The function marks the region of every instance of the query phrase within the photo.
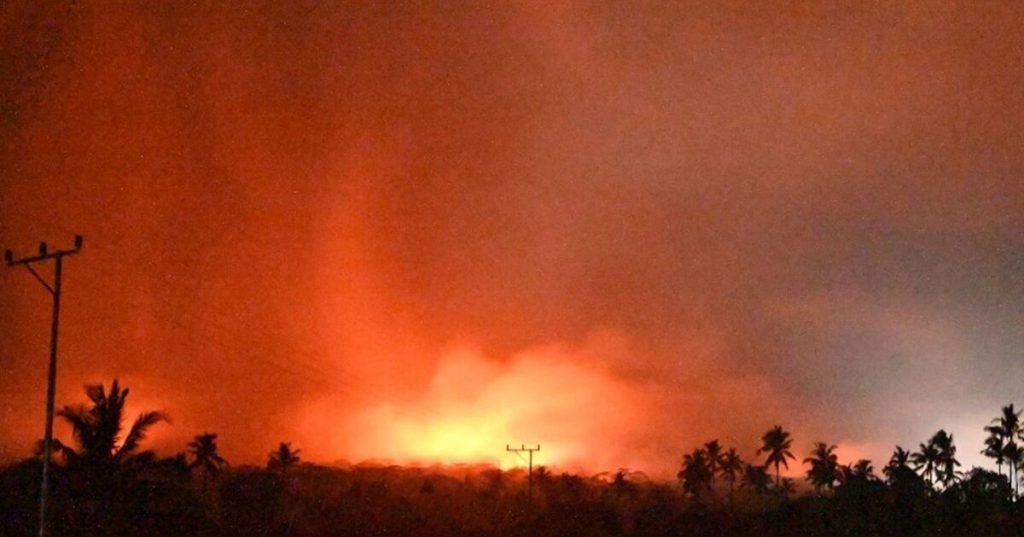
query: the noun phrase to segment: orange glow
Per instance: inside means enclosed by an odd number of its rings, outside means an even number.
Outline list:
[[[526,465],[520,457],[506,451],[506,445],[541,445],[541,451],[535,455],[534,463],[564,468],[601,468],[624,464],[624,454],[593,448],[610,438],[626,438],[634,431],[643,413],[644,398],[635,388],[613,377],[607,369],[586,358],[591,349],[573,353],[551,347],[517,354],[506,362],[498,362],[474,350],[461,349],[443,355],[427,388],[417,396],[400,401],[385,401],[368,406],[366,410],[334,426],[336,442],[329,446],[310,446],[314,450],[335,450],[323,458],[338,458],[337,447],[354,460],[381,459],[399,463],[431,464],[486,463],[506,468]],[[331,417],[329,401],[306,412],[309,427],[332,427],[323,422]],[[362,438],[358,445],[346,445],[349,438]]]
[[[215,431],[231,464],[263,464],[270,449],[287,440],[310,462],[360,461],[522,463],[505,444],[542,444],[537,463],[599,471],[625,467],[674,477],[682,454],[713,438],[753,460],[759,437],[776,423],[793,432],[795,455],[805,457],[815,439],[839,444],[842,461],[871,456],[879,469],[894,444],[912,447],[943,427],[979,447],[989,413],[1016,395],[1020,328],[1023,180],[1024,71],[1020,9],[955,2],[936,10],[913,1],[878,9],[739,9],[740,2],[595,3],[526,1],[437,10],[429,1],[390,10],[352,1],[315,9],[259,0],[243,11],[225,2],[80,8],[63,2],[5,2],[0,37],[0,248],[30,253],[41,240],[62,245],[81,232],[87,247],[64,268],[56,405],[83,403],[82,385],[119,379],[131,389],[131,411],[165,409],[174,421],[153,428],[145,446],[165,455],[180,452],[195,435]],[[50,305],[46,291],[21,270],[0,270],[0,463],[27,457],[43,432]],[[964,467],[985,462],[977,449],[962,449]],[[629,340],[594,338],[603,329]]]
[[[407,456],[418,460],[435,461],[447,464],[466,462],[489,462],[497,460],[498,465],[504,467],[501,460],[496,457],[496,441],[501,438],[510,438],[507,423],[507,413],[495,413],[494,415],[444,416],[420,422],[416,421],[405,421],[394,424],[394,433]]]

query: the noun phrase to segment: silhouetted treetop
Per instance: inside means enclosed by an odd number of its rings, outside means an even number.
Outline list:
[[[77,450],[57,441],[53,444],[57,452],[61,453],[69,464],[100,465],[124,462],[134,456],[150,427],[162,421],[168,421],[168,417],[162,412],[150,411],[139,414],[122,440],[124,405],[129,392],[128,388],[121,388],[116,378],[112,383],[108,393],[102,384],[86,385],[85,392],[91,404],[64,407],[56,413],[70,425]]]

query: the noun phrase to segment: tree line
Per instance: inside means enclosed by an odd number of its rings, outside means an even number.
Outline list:
[[[798,482],[782,474],[796,460],[791,433],[777,425],[765,433],[751,463],[713,439],[683,456],[677,483],[655,481],[627,469],[587,476],[536,467],[530,488],[525,469],[503,471],[494,467],[426,468],[362,465],[344,469],[301,462],[300,450],[282,441],[261,466],[232,466],[219,452],[216,433],[197,434],[180,453],[164,459],[143,448],[148,430],[170,418],[159,412],[142,412],[126,427],[125,402],[130,392],[115,380],[108,391],[101,385],[86,386],[87,404],[63,407],[57,414],[71,426],[71,443],[53,443],[52,516],[54,534],[73,536],[350,536],[399,535],[422,536],[600,536],[723,535],[727,536],[882,535],[1024,535],[1024,502],[1016,502],[1021,439],[1020,414],[1010,404],[984,429],[991,434],[983,452],[995,461],[998,472],[976,468],[962,472],[953,436],[942,429],[912,452],[898,446],[878,477],[870,460],[840,463],[834,445],[818,441],[802,461],[810,494],[799,494]],[[0,470],[0,535],[27,536],[37,532],[41,445],[36,456]]]
[[[913,452],[897,445],[882,472],[884,479],[876,476],[871,460],[862,459],[849,464],[841,464],[836,453],[837,446],[822,442],[815,442],[811,452],[802,462],[807,465],[806,480],[816,493],[824,493],[851,482],[884,482],[889,485],[913,483],[931,490],[938,488],[947,489],[964,478],[953,435],[940,429]],[[756,454],[765,456],[761,463],[747,463],[740,458],[735,449],[724,450],[717,440],[711,440],[683,457],[681,469],[677,475],[685,492],[696,497],[713,493],[717,476],[727,483],[731,494],[738,479],[742,488],[762,494],[772,491],[790,495],[795,489],[793,480],[781,478],[781,468],[789,469],[789,461],[797,459],[792,452],[792,435],[780,426],[775,426],[764,434]],[[981,453],[996,462],[997,472],[993,473],[980,468],[972,469],[970,476],[984,475],[988,479],[1012,489],[1013,498],[1019,497],[1020,470],[1024,468],[1024,451],[1018,441],[1024,442],[1024,433],[1020,422],[1021,412],[1011,404],[1001,408],[1001,414],[983,428],[989,434]],[[768,473],[773,470],[774,485]]]
[[[109,470],[113,466],[122,464],[129,465],[150,462],[156,458],[152,451],[138,451],[148,429],[161,422],[168,422],[170,417],[159,411],[145,411],[136,418],[122,439],[125,404],[130,389],[120,387],[116,378],[107,392],[102,384],[85,386],[85,392],[92,405],[64,406],[56,414],[70,425],[74,442],[73,446],[65,444],[58,439],[52,439],[51,449],[61,457],[65,466],[71,468],[92,468]],[[206,432],[198,435],[188,443],[186,452],[178,455],[188,469],[205,479],[214,476],[229,463],[220,454],[217,447],[217,434]],[[299,450],[294,450],[289,442],[281,442],[277,449],[269,453],[267,468],[282,470],[300,463]],[[36,449],[36,456],[42,456],[45,447],[41,440]]]

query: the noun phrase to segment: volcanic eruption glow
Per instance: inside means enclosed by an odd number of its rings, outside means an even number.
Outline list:
[[[625,437],[636,429],[645,399],[635,387],[617,378],[587,350],[574,353],[554,346],[519,353],[502,363],[476,350],[462,348],[443,354],[429,383],[416,397],[376,402],[347,420],[337,438],[362,438],[358,445],[344,451],[355,460],[376,458],[401,463],[434,464],[487,463],[506,468],[525,464],[514,454],[506,451],[506,445],[542,445],[535,463],[567,468],[597,468],[620,463],[618,456],[591,447],[612,435]],[[331,414],[329,402],[308,412],[309,424],[319,429]]]
[[[682,454],[713,438],[753,459],[761,433],[777,423],[793,430],[798,453],[822,439],[880,463],[895,442],[908,447],[945,426],[965,445],[980,445],[990,411],[1020,395],[1024,242],[1019,207],[1024,206],[1021,69],[1020,8],[959,2],[934,10],[912,1],[852,10],[751,8],[742,2],[586,3],[533,2],[387,5],[360,1],[324,5],[256,0],[239,9],[231,3],[139,3],[111,8],[65,2],[5,2],[0,9],[0,80],[0,247],[28,253],[43,239],[55,245],[82,233],[87,247],[64,268],[57,405],[82,403],[81,385],[121,379],[139,410],[166,410],[174,422],[155,427],[147,443],[162,455],[179,453],[196,434],[214,432],[231,464],[261,464],[280,441],[292,442],[308,462],[366,461],[522,464],[505,444],[542,445],[536,463],[598,471],[627,467],[674,478]],[[6,379],[0,402],[0,462],[25,458],[41,435],[50,311],[46,294],[23,270],[6,270],[0,285],[0,368]],[[963,449],[964,466],[984,462],[978,449]]]

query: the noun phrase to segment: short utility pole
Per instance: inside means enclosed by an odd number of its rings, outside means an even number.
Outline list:
[[[535,448],[528,448],[522,443],[520,448],[512,448],[507,444],[505,449],[509,452],[514,452],[522,458],[521,452],[528,452],[528,497],[532,500],[532,468],[533,452],[540,451],[540,447],[539,443]]]

